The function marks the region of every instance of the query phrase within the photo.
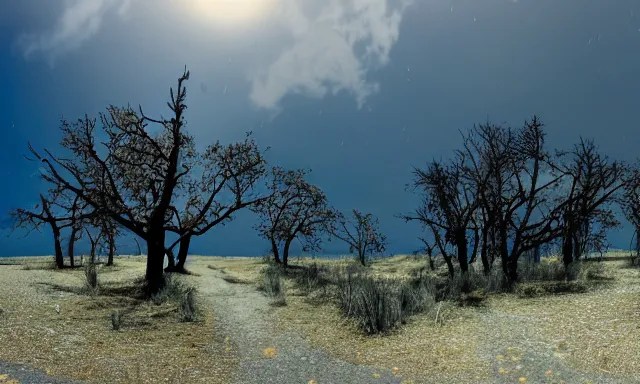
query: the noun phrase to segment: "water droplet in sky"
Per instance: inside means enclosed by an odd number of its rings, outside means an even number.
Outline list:
[[[407,72],[411,71],[410,70],[410,68],[408,65],[407,67]]]
[[[453,4],[450,8],[450,11],[453,12]]]
[[[201,91],[204,93],[206,93],[207,88],[204,82],[202,83],[201,84]]]
[[[320,112],[317,114],[322,115],[323,114],[323,110],[322,109],[318,111]]]
[[[477,20],[475,16],[473,20],[474,20],[475,23]]]
[[[344,139],[341,143],[341,146],[344,146]]]
[[[262,120],[260,126],[262,128],[264,124],[264,120]]]
[[[590,45],[592,41],[592,37],[590,37],[588,43],[588,45]]]
[[[224,86],[223,93],[223,95],[226,95],[227,91],[227,86]]]
[[[601,34],[598,34],[597,41],[600,41],[601,37]]]
[[[407,125],[403,126],[402,131],[403,132],[407,131],[406,130],[406,126]]]

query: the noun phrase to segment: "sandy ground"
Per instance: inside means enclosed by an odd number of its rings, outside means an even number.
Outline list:
[[[629,355],[637,352],[640,343],[640,271],[621,268],[615,272],[618,278],[614,284],[588,293],[545,297],[537,299],[517,299],[510,295],[493,296],[482,308],[450,309],[445,326],[435,326],[431,313],[415,319],[396,333],[385,337],[364,337],[339,318],[332,307],[312,305],[307,298],[290,294],[287,307],[273,307],[256,286],[263,265],[256,259],[192,257],[187,268],[195,274],[185,280],[197,286],[203,306],[214,314],[211,324],[217,340],[182,353],[195,353],[198,349],[215,351],[223,345],[226,355],[237,357],[238,363],[227,370],[209,367],[225,374],[224,381],[236,383],[494,383],[640,383],[640,359]],[[37,384],[54,381],[55,375],[77,377],[58,371],[47,377],[43,364],[28,359],[16,360],[16,354],[1,353],[0,360],[25,361],[42,370],[30,376],[18,376],[24,367],[0,362],[0,370],[11,371],[6,378]],[[59,279],[61,274],[48,271],[22,271],[19,276],[36,275],[45,280]],[[200,377],[187,375],[179,382],[191,383],[209,382]],[[206,364],[229,365],[228,360],[207,359]],[[205,361],[193,361],[190,372],[199,371]],[[387,267],[397,269],[391,262],[375,267],[388,274]],[[0,343],[4,349],[8,339],[0,327]],[[0,278],[8,278],[6,272],[6,266],[0,266]],[[130,276],[141,271],[126,269],[120,271]],[[468,370],[447,368],[461,364],[469,366]],[[229,283],[230,275],[246,283]],[[87,377],[86,382],[106,382]],[[127,382],[156,382],[150,380]],[[0,307],[6,306],[0,298]]]
[[[224,273],[206,267],[201,259],[188,265],[189,270],[200,275],[197,279],[199,291],[203,297],[208,299],[219,316],[218,320],[225,333],[232,341],[242,359],[234,379],[236,383],[340,383],[401,383],[401,379],[396,377],[390,372],[383,372],[372,367],[350,364],[334,358],[320,349],[310,347],[305,340],[294,332],[283,333],[275,332],[278,319],[267,298],[252,285],[242,284],[232,284],[223,280]]]

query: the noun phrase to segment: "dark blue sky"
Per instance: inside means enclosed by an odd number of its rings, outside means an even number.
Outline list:
[[[186,63],[191,71],[188,96],[187,126],[202,148],[216,138],[224,142],[241,139],[246,131],[253,129],[261,146],[271,146],[269,160],[287,167],[312,167],[311,180],[325,190],[334,206],[345,211],[354,207],[378,215],[393,252],[410,252],[418,246],[419,226],[398,221],[393,215],[412,210],[417,200],[403,190],[411,178],[412,165],[421,165],[433,158],[447,157],[460,142],[458,131],[487,120],[518,125],[535,113],[547,124],[550,146],[566,149],[582,136],[593,138],[611,157],[628,161],[636,159],[640,133],[637,112],[640,105],[640,2],[629,0],[485,0],[481,1],[397,0],[253,0],[265,5],[258,11],[228,5],[227,0],[193,1],[163,0],[78,0],[72,1],[0,0],[0,162],[0,215],[15,207],[28,207],[35,203],[43,184],[35,175],[38,166],[23,159],[28,139],[37,147],[57,148],[59,115],[74,119],[86,113],[94,117],[108,105],[143,104],[147,113],[163,114],[169,91]],[[243,212],[230,224],[194,241],[192,251],[201,254],[244,255],[260,254],[267,248],[252,229],[253,217]],[[50,234],[46,231],[27,237],[0,238],[0,255],[51,254]],[[631,232],[626,228],[609,236],[614,245],[626,248]],[[120,251],[131,252],[132,240],[124,240]],[[328,251],[347,251],[339,244],[328,244]]]

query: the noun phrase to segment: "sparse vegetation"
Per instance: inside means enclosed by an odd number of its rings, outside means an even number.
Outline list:
[[[33,208],[12,210],[13,228],[32,231],[48,225],[54,236],[54,259],[41,264],[26,263],[22,269],[42,278],[48,270],[65,268],[60,237],[69,231],[68,253],[71,268],[75,266],[74,243],[86,234],[91,248],[87,263],[83,263],[83,287],[39,282],[39,288],[59,291],[74,298],[66,302],[63,313],[56,302],[55,315],[44,312],[50,321],[67,316],[67,304],[82,306],[84,311],[98,311],[102,331],[108,315],[114,331],[121,330],[127,313],[126,331],[162,324],[206,321],[208,314],[201,307],[196,288],[187,282],[185,264],[192,239],[232,220],[236,212],[248,208],[260,219],[255,228],[271,249],[259,276],[240,276],[233,270],[207,266],[223,274],[220,288],[241,291],[239,284],[256,284],[270,300],[273,316],[283,316],[292,302],[310,312],[333,310],[362,334],[401,337],[394,330],[405,324],[410,331],[413,320],[430,333],[436,325],[440,333],[453,323],[462,342],[479,342],[472,333],[464,333],[465,320],[486,321],[479,332],[500,331],[500,321],[476,307],[517,306],[531,298],[542,301],[546,296],[583,293],[616,284],[615,273],[603,263],[587,260],[589,254],[604,254],[608,248],[607,232],[620,224],[613,205],[620,203],[626,216],[636,229],[635,253],[629,262],[633,266],[640,264],[640,171],[600,154],[594,142],[582,138],[569,153],[554,151],[547,146],[544,125],[536,115],[518,129],[490,124],[479,125],[463,134],[461,149],[454,151],[452,159],[434,160],[424,168],[415,168],[410,189],[422,199],[412,213],[399,216],[408,222],[418,222],[425,233],[421,238],[427,258],[373,259],[386,251],[387,244],[375,215],[354,209],[349,219],[332,207],[324,191],[307,180],[310,171],[269,167],[250,132],[242,142],[223,145],[217,141],[198,154],[194,139],[185,130],[186,88],[189,72],[185,69],[168,104],[173,117],[157,119],[146,116],[141,109],[109,107],[99,120],[104,138],[96,139],[97,119],[62,120],[62,147],[70,156],[62,158],[47,150],[29,149],[50,189]],[[99,270],[96,260],[99,247],[108,247],[107,265],[113,265],[117,239],[125,231],[146,241],[145,277],[125,286],[118,286]],[[303,251],[320,251],[325,237],[336,238],[347,244],[358,260],[320,261],[290,265],[290,252],[293,242],[300,242]],[[541,257],[541,250],[557,246],[554,257]],[[505,321],[522,318],[522,314],[505,313]],[[161,336],[184,334],[169,327]],[[82,278],[72,269],[57,272]],[[152,134],[147,125],[156,124],[161,130]],[[230,341],[226,341],[225,352],[232,352]],[[167,244],[167,233],[177,237]],[[126,332],[109,333],[115,339]],[[364,345],[375,338],[360,338]],[[263,181],[265,189],[256,188]]]
[[[196,303],[195,288],[189,286],[184,292],[181,296],[179,310],[180,320],[184,322],[193,322],[197,320],[197,308]]]
[[[92,260],[84,264],[84,271],[85,281],[87,289],[91,294],[97,292],[99,284],[98,277],[98,272],[96,264]]]
[[[281,279],[282,273],[282,266],[270,264],[263,270],[263,281],[262,288],[265,294],[272,299],[272,304],[275,306],[282,306],[286,305],[285,289]]]
[[[122,312],[118,311],[113,311],[115,312],[111,312],[110,317],[111,321],[112,329],[116,331],[120,330],[123,320],[122,316]]]
[[[183,282],[183,281],[172,274],[166,274],[164,277],[164,281],[160,290],[150,295],[150,299],[154,304],[159,305],[170,301],[177,302],[181,302],[186,293],[192,288],[187,286]]]

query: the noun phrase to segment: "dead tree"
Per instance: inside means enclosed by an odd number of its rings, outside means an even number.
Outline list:
[[[171,99],[168,105],[172,113],[171,119],[154,119],[145,115],[140,107],[139,113],[130,108],[109,107],[106,114],[101,114],[100,119],[106,140],[97,145],[95,136],[96,120],[86,117],[73,124],[63,119],[61,128],[63,135],[61,145],[73,156],[69,158],[59,157],[45,149],[42,155],[30,146],[31,151],[43,164],[42,177],[57,189],[74,195],[134,234],[147,242],[147,261],[145,278],[150,292],[159,290],[163,283],[163,261],[165,253],[165,228],[172,215],[170,210],[174,192],[191,169],[191,153],[187,150],[192,147],[193,139],[184,132],[184,118],[186,91],[183,83],[190,77],[187,69],[179,79],[176,93],[171,89]],[[149,123],[160,126],[160,134],[150,134]]]
[[[545,134],[543,130],[544,126],[535,115],[519,129],[505,128],[488,123],[474,128],[465,138],[463,151],[467,156],[470,166],[465,169],[469,171],[469,177],[475,183],[483,216],[482,243],[490,246],[480,251],[484,266],[488,264],[488,254],[494,250],[499,254],[504,272],[511,283],[517,281],[517,268],[519,257],[528,251],[559,238],[562,234],[561,215],[565,202],[559,202],[553,199],[553,191],[557,190],[563,175],[559,173],[554,159],[545,149]]]
[[[463,136],[463,152],[468,160],[469,167],[465,168],[467,178],[475,185],[478,201],[478,213],[474,218],[476,228],[480,227],[480,255],[485,273],[489,272],[496,257],[500,252],[498,223],[502,213],[502,197],[513,175],[512,159],[515,155],[514,146],[515,136],[512,130],[488,122],[484,124],[476,125]]]
[[[114,257],[116,252],[116,240],[120,235],[120,230],[116,222],[107,216],[96,213],[86,219],[85,224],[85,230],[90,240],[92,253],[91,252],[92,262],[95,258],[95,250],[98,245],[107,247],[107,257],[106,266],[112,266]],[[93,235],[89,232],[89,228],[95,229]]]
[[[636,254],[635,257],[640,259],[640,167],[636,166],[629,171],[625,180],[624,195],[620,202],[624,214],[627,219],[634,227],[634,234],[636,241],[634,245]]]
[[[70,266],[73,268],[75,265],[75,246],[76,242],[82,239],[83,229],[82,225],[78,223],[74,223],[71,227],[71,232],[68,239],[68,248],[67,250],[70,261]]]
[[[90,242],[90,253],[91,263],[95,265],[96,259],[95,261],[96,255],[96,250],[103,238],[103,233],[102,231],[98,231],[97,233],[92,234],[90,230],[88,228],[84,228]]]
[[[80,206],[81,201],[75,196],[69,210],[71,222],[70,225],[70,234],[68,240],[68,255],[70,262],[70,267],[75,267],[75,255],[74,251],[75,243],[82,238],[83,230],[83,224],[87,216],[87,212],[84,211],[88,208],[85,203],[84,206]]]
[[[183,191],[186,203],[180,211],[175,207],[171,208],[174,214],[172,223],[167,229],[175,233],[180,237],[168,247],[169,263],[166,271],[183,272],[192,238],[206,233],[217,225],[224,225],[233,220],[234,213],[259,203],[266,198],[266,193],[260,193],[256,188],[258,182],[266,176],[266,162],[250,131],[244,141],[225,146],[217,142],[207,148],[203,155],[199,160],[199,164],[203,170],[200,179],[190,179]],[[179,244],[177,263],[172,265],[173,249]]]
[[[51,228],[54,242],[54,259],[57,268],[64,268],[64,264],[63,253],[61,243],[61,233],[64,226],[68,225],[69,218],[57,216],[53,211],[53,202],[48,199],[42,194],[40,194],[40,203],[36,204],[33,210],[19,209],[11,210],[10,215],[13,221],[13,229],[15,230],[19,228],[28,230],[25,236],[35,230],[39,232],[42,225],[47,225]]]
[[[423,249],[428,259],[429,266],[430,270],[434,271],[435,269],[435,264],[433,258],[433,252],[436,246],[435,242],[430,242],[424,237],[419,237],[419,240],[423,243],[424,247]]]
[[[270,242],[275,261],[287,267],[290,247],[294,240],[298,239],[302,242],[304,251],[319,250],[321,242],[321,235],[327,232],[335,219],[335,212],[329,207],[326,196],[322,190],[306,181],[305,177],[308,172],[303,170],[289,171],[274,167],[271,172],[270,182],[268,183],[269,195],[251,208],[259,217],[259,223],[254,227],[261,236]]]
[[[593,141],[581,139],[571,152],[558,155],[565,159],[565,163],[560,165],[562,173],[567,176],[569,187],[568,196],[561,196],[560,199],[565,199],[563,214],[562,218],[564,227],[562,252],[565,265],[569,265],[573,260],[578,260],[592,248],[600,248],[606,241],[607,230],[619,225],[611,206],[617,194],[625,185],[623,181],[624,175],[624,168],[617,161],[612,161],[605,155],[600,154]]]
[[[341,213],[336,213],[336,219],[333,225],[329,228],[330,235],[348,244],[350,253],[355,253],[362,265],[366,266],[367,257],[384,252],[386,248],[386,238],[379,229],[379,221],[370,213],[365,214],[354,208],[350,221]]]
[[[462,273],[467,273],[469,263],[467,231],[471,228],[472,219],[477,208],[476,189],[464,178],[465,159],[462,155],[448,166],[444,165],[437,161],[433,161],[426,170],[415,168],[414,173],[415,177],[412,188],[416,192],[422,194],[423,198],[422,202],[413,214],[400,216],[407,221],[419,221],[426,227],[431,228],[437,243],[442,241],[439,231],[444,231],[444,242],[455,246],[457,250],[457,258]]]

